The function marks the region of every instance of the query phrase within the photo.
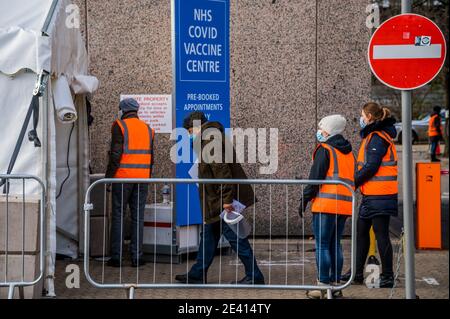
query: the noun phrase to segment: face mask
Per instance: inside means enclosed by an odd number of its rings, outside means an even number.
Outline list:
[[[327,138],[323,136],[322,132],[320,131],[321,130],[317,131],[316,135],[317,139],[320,143],[326,142],[327,140]]]
[[[363,130],[367,125],[365,122],[363,117],[360,117],[360,125]]]
[[[119,110],[118,115],[119,119],[121,119],[123,115],[123,111],[121,110]]]
[[[190,142],[192,147],[194,147],[195,140],[197,139],[197,135],[195,134],[189,134],[189,136]]]

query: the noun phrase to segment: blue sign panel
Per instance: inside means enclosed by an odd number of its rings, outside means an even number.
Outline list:
[[[174,6],[173,18],[174,18],[175,82],[176,128],[182,128],[184,117],[195,111],[202,111],[210,121],[218,121],[226,128],[230,127],[229,56],[229,0],[174,0]],[[176,207],[177,225],[182,226],[203,223],[197,184],[176,185]],[[183,162],[176,164],[176,178],[191,178],[197,176],[193,158],[187,163]]]

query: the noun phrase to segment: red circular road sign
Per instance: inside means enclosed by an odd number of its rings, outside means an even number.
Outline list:
[[[425,85],[434,79],[443,67],[445,61],[446,51],[446,42],[443,33],[435,23],[426,17],[414,14],[403,14],[394,17],[384,22],[374,33],[369,43],[368,58],[371,69],[374,75],[384,84],[392,88],[400,90],[411,90],[419,88]]]

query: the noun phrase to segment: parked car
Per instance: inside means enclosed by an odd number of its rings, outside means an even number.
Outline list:
[[[431,114],[427,114],[419,120],[412,120],[412,134],[413,144],[425,142],[428,142],[429,138],[428,137],[428,127]],[[395,124],[395,127],[397,131],[397,136],[395,139],[395,141],[401,144],[402,142],[402,123],[400,122]],[[445,114],[446,110],[442,110],[441,113],[442,122],[443,128],[445,125]]]

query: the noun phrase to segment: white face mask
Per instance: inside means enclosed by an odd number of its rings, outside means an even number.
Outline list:
[[[119,119],[121,119],[123,115],[123,111],[121,110],[119,110],[118,115]]]

